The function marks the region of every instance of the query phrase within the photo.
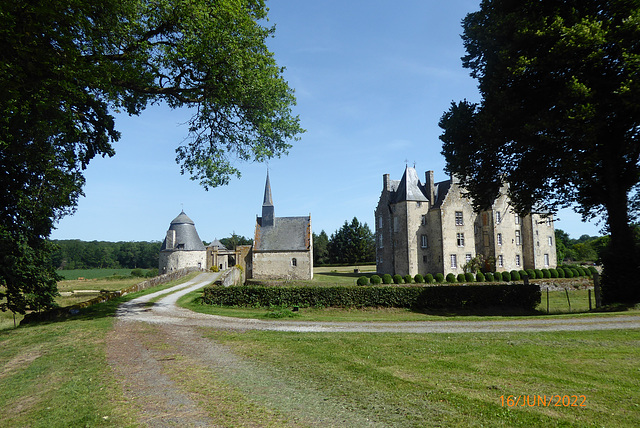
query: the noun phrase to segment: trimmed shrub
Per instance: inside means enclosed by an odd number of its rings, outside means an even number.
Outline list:
[[[519,272],[515,270],[511,270],[513,271],[510,271],[511,280],[516,281],[520,280],[521,278]]]
[[[464,273],[458,273],[456,277],[457,282],[462,283],[466,281],[466,278]]]
[[[559,276],[558,270],[554,268],[550,268],[552,269],[549,269],[550,277],[553,278],[558,278]]]
[[[425,283],[433,283],[434,281],[434,276],[431,274],[429,273],[425,275],[424,280],[425,278]]]
[[[563,268],[564,274],[565,274],[564,277],[567,278],[573,278],[574,276],[574,274],[572,270],[568,268]]]
[[[421,274],[417,274],[414,277],[415,284],[416,283],[421,284],[419,283],[424,283],[424,278]]]
[[[470,273],[465,273],[465,281],[468,282],[476,282],[476,277],[474,274],[469,272]]]
[[[574,276],[575,277],[579,277],[581,276],[580,273],[577,268],[570,268],[570,269],[572,272]]]
[[[512,280],[510,272],[506,271],[505,271],[501,273],[502,275],[502,281],[503,281],[507,282]]]
[[[542,276],[542,278],[551,278],[551,274],[549,269],[543,269],[541,270]]]
[[[501,282],[502,280],[502,272],[496,272],[493,274],[495,281]]]
[[[565,272],[563,268],[559,267],[557,269],[557,277],[560,278],[565,278]]]
[[[438,283],[443,283],[445,280],[445,278],[443,274],[441,273],[437,273],[435,276],[435,281]]]
[[[476,282],[485,282],[485,276],[482,272],[478,272],[476,275]]]
[[[539,269],[535,269],[534,271],[537,279],[542,279],[544,276],[543,271]]]
[[[288,308],[292,306],[307,307],[395,307],[415,309],[432,308],[444,308],[459,309],[495,307],[533,309],[541,302],[541,294],[538,285],[523,285],[492,284],[490,285],[480,285],[428,287],[415,286],[401,287],[390,286],[372,287],[344,286],[327,287],[309,286],[276,287],[262,286],[234,286],[228,287],[208,286],[203,289],[202,302],[208,305],[278,308]]]
[[[446,279],[447,283],[455,283],[456,281],[456,276],[452,273],[450,273],[446,275]]]
[[[375,274],[373,275],[372,275],[370,279],[370,283],[373,285],[378,285],[382,283],[382,279],[379,275]]]
[[[590,271],[591,275],[592,276],[597,273],[598,273],[597,269],[593,266],[589,266],[588,270]]]
[[[392,277],[394,285],[395,284],[401,284],[403,281],[402,275],[396,274]]]
[[[492,272],[488,272],[484,274],[485,280],[487,282],[495,282],[494,275]]]
[[[408,274],[403,277],[404,283],[409,284],[411,284],[413,280],[413,277],[410,275]]]
[[[532,279],[531,275],[527,272],[529,271],[522,270],[519,270],[518,272],[520,276],[520,279],[524,279],[524,275],[526,275],[531,279]]]
[[[389,274],[384,274],[382,277],[382,282],[385,284],[389,284],[393,283],[393,279],[391,275]]]
[[[368,285],[369,283],[369,279],[365,276],[360,276],[357,280],[357,285],[362,286]]]

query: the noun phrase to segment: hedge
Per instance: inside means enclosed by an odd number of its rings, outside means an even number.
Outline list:
[[[431,308],[459,309],[496,307],[532,310],[540,303],[541,295],[538,285],[523,285],[492,284],[486,285],[443,286],[424,287],[418,286],[397,287],[391,286],[360,287],[356,286],[316,287],[315,286],[291,287],[239,286],[222,287],[218,286],[204,287],[202,300],[205,304],[226,306],[267,307],[272,305],[283,306],[316,307],[389,307],[408,308],[416,310]]]

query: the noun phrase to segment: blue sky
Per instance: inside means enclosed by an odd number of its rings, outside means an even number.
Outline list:
[[[380,0],[269,0],[269,22],[276,25],[275,37],[268,42],[280,65],[286,67],[285,77],[296,92],[298,103],[295,109],[306,132],[285,157],[270,161],[269,168],[276,216],[312,215],[313,232],[326,231],[329,235],[354,217],[373,226],[373,215],[382,187],[382,175],[389,173],[392,179],[400,179],[406,164],[415,165],[421,178],[426,170],[434,170],[437,182],[446,179],[437,123],[452,101],[479,99],[476,82],[461,65],[460,57],[464,55],[460,22],[467,13],[477,10],[480,1],[452,0],[446,2],[427,0],[384,1]],[[113,158],[95,158],[86,171],[85,197],[80,200],[76,213],[61,220],[52,235],[52,239],[69,239],[119,241],[143,241],[162,240],[171,221],[183,209],[194,220],[201,239],[208,241],[234,233],[253,238],[256,215],[260,214],[267,168],[265,164],[251,163],[240,164],[243,178],[233,180],[229,186],[206,191],[186,176],[182,176],[175,160],[175,150],[187,135],[188,110],[172,110],[160,105],[150,107],[139,117],[117,116],[117,126],[122,135]],[[594,223],[582,223],[579,216],[569,211],[561,211],[556,226],[575,238],[583,234],[598,235],[600,228]]]

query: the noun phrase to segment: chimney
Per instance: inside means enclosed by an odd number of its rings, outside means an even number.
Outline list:
[[[425,186],[429,200],[431,205],[435,205],[435,188],[434,175],[434,171],[430,170],[425,172]]]
[[[383,190],[386,191],[390,191],[390,175],[388,174],[384,174],[383,177]]]

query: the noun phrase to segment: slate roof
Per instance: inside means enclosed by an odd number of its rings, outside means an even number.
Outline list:
[[[310,249],[311,218],[307,216],[305,217],[275,217],[273,226],[262,226],[262,218],[258,216],[253,251],[306,251]]]
[[[169,230],[174,230],[176,233],[175,247],[171,248],[166,248],[166,237],[163,243],[160,251],[167,250],[172,251],[176,250],[189,251],[204,251],[206,250],[196,230],[194,222],[182,211],[170,224]]]
[[[425,193],[424,187],[420,182],[417,173],[415,169],[407,166],[395,192],[393,203],[408,201],[428,202],[428,199]]]

